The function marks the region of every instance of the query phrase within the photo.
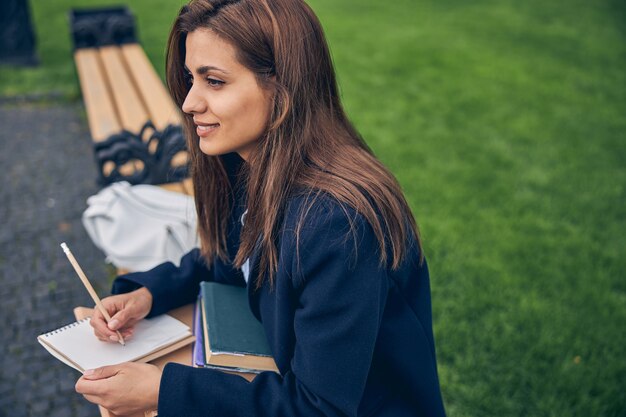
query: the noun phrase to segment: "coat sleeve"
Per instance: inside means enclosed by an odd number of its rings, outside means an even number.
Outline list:
[[[166,366],[162,377],[159,398],[159,417],[214,415],[243,416],[355,416],[363,396],[386,299],[388,287],[386,269],[380,267],[378,243],[369,225],[359,215],[345,211],[336,205],[318,210],[300,233],[297,251],[295,235],[285,233],[281,243],[278,279],[292,279],[296,308],[293,325],[296,342],[290,365],[282,375],[265,371],[250,383],[239,377],[208,369],[198,369],[172,364]]]
[[[114,282],[112,288],[112,294],[126,293],[145,286],[151,293],[153,297],[153,305],[148,317],[153,317],[167,312],[173,309],[196,301],[198,294],[200,282],[213,280],[234,285],[244,285],[243,280],[235,270],[224,265],[217,265],[217,269],[226,270],[231,273],[215,273],[216,265],[209,267],[200,254],[199,249],[193,249],[182,258],[179,267],[170,262],[163,263],[148,271],[142,272],[137,272],[119,276]]]

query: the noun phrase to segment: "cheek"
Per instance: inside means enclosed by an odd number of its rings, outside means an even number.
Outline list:
[[[258,124],[265,128],[269,121],[271,110],[271,98],[270,94],[266,91],[258,90],[256,94],[252,100],[250,100],[248,111],[250,112],[251,116],[255,118]]]
[[[248,115],[248,121],[252,124],[259,128],[264,128],[267,123],[269,117],[269,113],[267,103],[260,99],[258,99],[249,103],[248,103],[246,111]]]
[[[224,121],[228,121],[235,122],[238,129],[253,130],[264,128],[269,117],[269,109],[268,100],[259,92],[254,94],[241,94],[235,97],[231,97],[215,104],[214,113]]]

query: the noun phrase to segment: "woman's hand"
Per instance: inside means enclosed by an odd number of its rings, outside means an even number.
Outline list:
[[[160,381],[162,373],[160,369],[153,365],[128,362],[117,365],[106,366],[92,370],[87,370],[75,385],[76,392],[82,394],[88,401],[102,406],[116,415],[126,415],[143,411],[157,410]]]
[[[118,330],[124,339],[131,337],[136,323],[142,319],[149,313],[152,306],[152,295],[147,288],[143,287],[139,289],[129,293],[111,296],[103,299],[102,303],[112,319],[108,324],[99,310],[95,309],[90,322],[97,338],[103,341],[118,342],[118,337],[115,331]]]

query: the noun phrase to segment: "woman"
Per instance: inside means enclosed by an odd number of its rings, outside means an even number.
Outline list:
[[[150,271],[120,276],[113,285],[114,296],[102,300],[114,319],[107,325],[97,311],[92,322],[99,339],[116,341],[114,329],[129,337],[135,322],[196,300],[200,280],[212,280],[249,288],[251,310],[262,322],[280,374],[264,371],[251,382],[214,370],[168,364],[162,372],[152,365],[130,363],[90,370],[78,381],[75,389],[89,400],[120,414],[158,407],[159,416],[443,416],[444,412],[439,388],[431,321],[429,279],[415,221],[395,179],[375,158],[348,120],[341,105],[330,56],[320,23],[303,0],[196,0],[181,9],[169,37],[166,78],[172,95],[184,114],[184,124],[189,142],[201,247],[185,256],[178,268],[168,262]]]

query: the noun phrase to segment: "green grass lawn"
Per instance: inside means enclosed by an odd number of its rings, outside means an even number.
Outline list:
[[[37,50],[42,65],[37,68],[18,70],[0,66],[0,96],[28,95],[35,93],[52,93],[71,100],[80,98],[79,86],[75,69],[72,59],[72,48],[68,14],[72,8],[83,8],[127,4],[136,17],[139,38],[160,75],[164,78],[164,52],[169,29],[178,11],[184,0],[133,0],[125,3],[119,0],[29,0],[32,22],[36,32]]]
[[[442,0],[438,1],[309,0],[326,28],[339,76],[344,101],[349,114],[372,148],[399,178],[421,227],[432,277],[433,308],[442,388],[449,416],[626,416],[626,208],[626,4],[617,0],[583,1]],[[58,90],[70,98],[80,97],[69,46],[66,9],[77,2],[37,0],[32,3],[43,67],[33,70],[0,70],[0,95]],[[155,66],[163,74],[163,49],[169,26],[181,0],[131,1],[139,22],[140,37]]]

